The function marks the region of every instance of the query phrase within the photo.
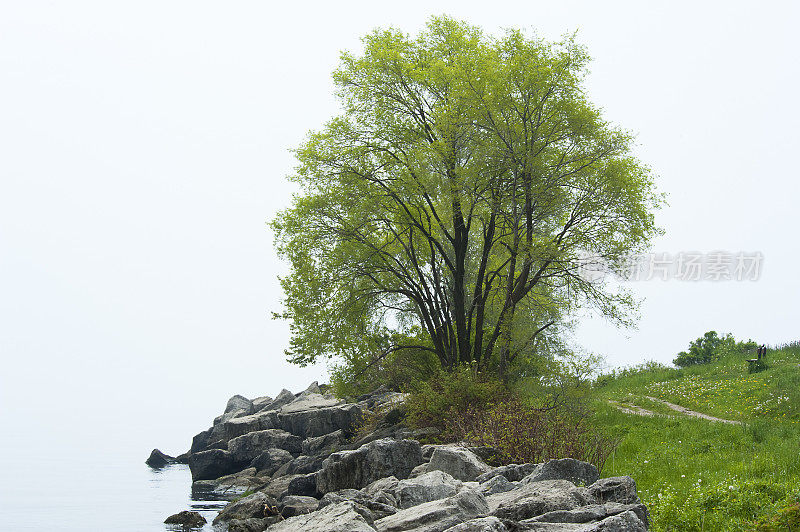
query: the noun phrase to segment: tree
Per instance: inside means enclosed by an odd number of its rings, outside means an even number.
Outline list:
[[[446,369],[467,362],[507,374],[510,365],[557,343],[575,309],[586,305],[623,324],[636,304],[627,292],[579,276],[579,268],[589,260],[617,264],[628,254],[643,251],[656,233],[652,213],[659,203],[649,169],[631,154],[632,135],[603,121],[600,111],[588,102],[582,85],[589,56],[571,37],[554,44],[509,29],[500,39],[484,35],[479,28],[445,17],[432,18],[416,40],[396,30],[377,30],[365,37],[363,55],[344,54],[333,76],[344,112],[313,133],[295,153],[299,164],[293,177],[303,191],[273,222],[278,253],[290,262],[291,272],[280,280],[286,295],[282,317],[291,320],[291,343],[287,353],[290,361],[304,365],[325,356],[337,356],[352,366],[367,366],[403,350],[434,355]]]

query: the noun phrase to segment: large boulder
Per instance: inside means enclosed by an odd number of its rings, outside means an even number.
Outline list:
[[[273,402],[272,398],[268,396],[263,396],[255,398],[251,401],[253,406],[253,414],[261,410],[269,405]]]
[[[305,391],[293,401],[281,407],[280,412],[284,414],[308,410],[344,405],[343,401],[337,399],[331,396],[325,396],[316,392]]]
[[[199,528],[204,526],[207,522],[206,520],[202,515],[195,511],[183,511],[170,516],[165,519],[164,523],[171,525],[180,525],[187,528]]]
[[[320,436],[307,438],[303,441],[302,448],[303,454],[308,455],[328,455],[339,450],[340,447],[346,443],[346,434],[340,429],[330,433]]]
[[[165,454],[158,449],[153,449],[150,455],[145,463],[152,468],[161,468],[167,465],[176,461],[174,457],[169,456]]]
[[[323,462],[323,466],[317,477],[317,488],[321,494],[346,488],[359,489],[379,479],[390,476],[394,476],[401,479],[408,477],[412,469],[423,462],[420,444],[414,440],[401,440],[381,439],[366,444],[355,450],[333,453]]]
[[[293,460],[293,455],[284,449],[272,448],[262,452],[251,461],[250,466],[256,468],[257,472],[262,472],[268,475],[272,475],[284,464]]]
[[[551,480],[525,484],[513,490],[501,493],[496,493],[486,497],[490,510],[490,514],[499,518],[520,521],[558,510],[571,510],[589,504],[590,498],[585,488],[578,488],[570,482],[565,480]]]
[[[230,453],[227,451],[219,449],[212,449],[210,450],[194,453],[189,457],[189,466],[193,480],[212,480],[233,473],[237,471],[237,466]]]
[[[505,476],[501,475],[492,477],[484,483],[480,484],[479,491],[486,496],[498,493],[502,493],[516,489],[518,487],[518,483],[509,481]]]
[[[536,466],[530,474],[521,480],[523,484],[548,480],[567,480],[577,485],[583,485],[587,486],[595,482],[599,479],[599,473],[596,467],[589,463],[580,461],[570,458],[552,460]]]
[[[296,404],[303,404],[308,407],[312,399],[307,402],[302,400],[284,406],[279,415],[280,427],[293,434],[306,438],[325,435],[340,430],[346,433],[351,433],[362,417],[363,413],[362,408],[355,404],[346,404],[334,406],[321,406],[296,410]],[[324,398],[320,401],[328,402]]]
[[[414,478],[401,480],[394,486],[387,490],[393,497],[399,508],[406,509],[420,504],[453,496],[462,488],[462,482],[442,471],[433,471]]]
[[[237,500],[227,505],[217,516],[213,521],[214,525],[235,519],[238,520],[252,518],[262,519],[269,516],[277,513],[277,500],[262,492],[257,492]]]
[[[291,454],[296,455],[300,453],[302,449],[302,439],[289,433],[279,429],[268,429],[253,432],[231,439],[228,443],[228,449],[233,460],[239,464],[248,464],[265,451],[276,448],[285,450]]]
[[[641,522],[647,526],[649,522],[647,511],[645,506],[641,504],[623,504],[610,502],[603,504],[593,504],[577,508],[573,510],[558,510],[546,513],[522,522],[527,524],[536,522],[547,523],[593,523],[601,521],[609,517],[621,514],[627,512],[633,512]]]
[[[281,500],[278,507],[282,517],[287,518],[302,515],[309,514],[317,510],[319,500],[313,497],[300,495],[288,495]]]
[[[480,475],[490,472],[492,467],[483,462],[479,457],[470,451],[464,448],[454,447],[436,447],[433,452],[429,463],[426,468],[427,471],[439,470],[447,473],[456,479],[464,481],[473,481]]]
[[[421,504],[398,512],[394,514],[375,521],[374,526],[380,532],[398,532],[412,530],[416,532],[441,532],[475,517],[487,515],[489,508],[483,496],[471,490],[466,489],[451,497]]]
[[[493,477],[498,476],[502,476],[512,482],[519,481],[533,472],[540,464],[524,463],[526,464],[510,464],[494,468],[490,471],[479,476],[475,480],[482,484],[483,484]]]
[[[289,518],[270,527],[268,532],[298,532],[302,531],[337,532],[376,532],[363,515],[365,509],[350,501],[345,501],[329,505],[314,512]]]
[[[257,413],[227,420],[218,426],[219,437],[226,441],[236,437],[256,431],[281,428],[277,413],[273,411],[262,411]]]
[[[295,395],[291,392],[285,389],[284,388],[275,399],[270,401],[265,404],[259,402],[259,408],[255,411],[276,411],[285,405],[295,400]],[[256,406],[254,400],[254,407]]]
[[[245,412],[245,415],[252,414],[254,411],[254,407],[252,402],[248,399],[240,395],[235,395],[229,399],[226,405],[224,412],[226,414],[239,410]]]
[[[623,504],[640,504],[641,502],[638,496],[636,484],[634,480],[629,476],[621,476],[601,479],[589,486],[588,489],[589,494],[601,503],[606,502],[615,502]]]
[[[257,476],[257,472],[255,468],[248,468],[233,474],[227,475],[211,480],[197,480],[192,483],[192,493],[197,495],[204,494],[212,495],[212,498],[227,498],[234,497],[261,487],[264,483],[264,479]]]

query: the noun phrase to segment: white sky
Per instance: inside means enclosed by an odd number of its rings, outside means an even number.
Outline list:
[[[655,169],[671,204],[657,216],[666,233],[654,246],[655,251],[760,251],[765,258],[759,282],[639,282],[634,289],[645,299],[639,330],[624,332],[594,320],[581,327],[576,339],[589,350],[605,354],[613,366],[651,359],[667,361],[709,328],[770,343],[797,339],[798,191],[796,152],[798,144],[798,3],[601,2],[297,2],[46,2],[26,0],[0,6],[0,357],[0,407],[8,419],[39,419],[43,412],[60,424],[126,407],[131,417],[105,420],[122,433],[133,426],[169,451],[180,452],[233,393],[274,395],[284,386],[296,392],[314,378],[324,378],[324,367],[298,369],[283,362],[288,326],[268,319],[281,297],[276,277],[284,269],[275,256],[265,221],[289,202],[291,188],[284,179],[294,163],[288,150],[337,111],[329,75],[343,49],[358,50],[360,37],[377,26],[394,25],[415,34],[431,14],[450,14],[493,32],[508,25],[534,29],[551,39],[576,29],[594,58],[587,89],[609,120],[638,133],[638,155]]]

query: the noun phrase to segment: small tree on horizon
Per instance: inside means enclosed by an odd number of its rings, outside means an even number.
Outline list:
[[[617,323],[627,324],[636,304],[628,292],[578,275],[586,262],[620,263],[626,255],[644,251],[657,231],[651,213],[659,204],[649,169],[631,154],[632,135],[609,124],[587,99],[583,85],[589,56],[571,37],[553,44],[512,29],[499,38],[484,35],[479,28],[445,17],[434,17],[416,39],[393,29],[375,31],[364,38],[362,55],[343,53],[333,77],[344,110],[296,149],[298,165],[292,178],[303,190],[273,222],[277,251],[290,263],[290,273],[281,279],[285,309],[278,316],[292,322],[288,361],[304,365],[325,357],[337,357],[350,367],[364,367],[402,350],[430,354],[446,369],[468,362],[506,377],[511,365],[557,345],[577,308],[590,307]]]

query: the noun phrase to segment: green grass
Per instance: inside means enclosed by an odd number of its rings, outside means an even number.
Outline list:
[[[595,422],[620,438],[620,444],[603,467],[602,476],[629,475],[636,479],[641,497],[651,512],[652,531],[798,530],[796,524],[800,514],[800,349],[792,347],[770,353],[767,370],[749,376],[744,359],[725,359],[709,365],[679,370],[653,366],[627,371],[615,378],[601,379],[594,395],[596,406]],[[666,400],[706,414],[742,421],[743,425],[731,425],[686,417],[642,396],[647,395]],[[663,415],[645,417],[622,413],[607,403],[608,399],[636,405]]]

